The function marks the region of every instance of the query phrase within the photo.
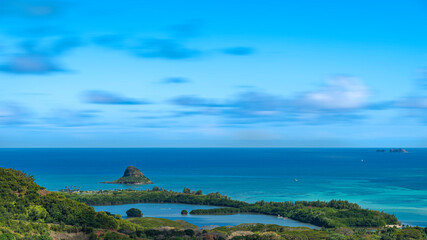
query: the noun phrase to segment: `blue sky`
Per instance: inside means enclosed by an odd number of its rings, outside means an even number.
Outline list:
[[[401,147],[427,147],[427,3],[421,0],[391,1],[224,1],[151,1],[145,0],[99,1],[5,0],[0,3],[0,147]]]

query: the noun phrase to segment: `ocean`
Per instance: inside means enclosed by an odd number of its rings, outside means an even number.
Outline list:
[[[34,176],[38,184],[54,191],[73,186],[81,187],[82,190],[117,189],[131,188],[136,189],[146,189],[156,186],[181,192],[184,186],[196,191],[200,189],[205,193],[218,192],[239,200],[253,202],[261,200],[272,201],[284,201],[345,199],[359,204],[363,207],[395,214],[402,223],[427,227],[427,149],[407,149],[409,153],[377,152],[372,148],[195,148],[143,148],[139,149],[0,149],[0,166],[22,170]],[[99,183],[105,181],[110,181],[121,177],[127,166],[135,166],[155,183],[151,185],[131,186]]]

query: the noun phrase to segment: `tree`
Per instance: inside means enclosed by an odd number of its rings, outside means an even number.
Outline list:
[[[0,240],[15,240],[16,238],[10,233],[2,233],[4,234],[0,234]]]
[[[132,208],[128,210],[127,209],[126,213],[128,217],[142,217],[143,215],[141,211],[141,210],[134,208]]]
[[[186,210],[182,210],[181,213],[183,215],[187,215],[188,213],[188,211]]]
[[[191,190],[190,189],[185,187],[183,191],[184,194],[190,194],[191,192]]]

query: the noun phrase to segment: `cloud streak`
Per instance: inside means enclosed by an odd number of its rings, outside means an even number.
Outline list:
[[[96,125],[96,119],[98,118],[97,111],[87,110],[76,110],[64,109],[54,110],[53,112],[50,117],[49,117],[45,119],[47,123],[62,127],[80,127],[87,126]]]
[[[166,84],[182,84],[192,82],[189,79],[180,77],[172,77],[170,78],[166,78],[161,81],[161,83]]]
[[[152,58],[172,60],[182,60],[200,57],[201,56],[209,52],[218,52],[218,50],[204,50],[194,47],[189,46],[188,40],[199,35],[201,25],[199,21],[195,21],[182,24],[177,24],[170,27],[166,37],[147,37],[142,39],[138,36],[129,36],[114,34],[104,35],[98,36],[92,39],[93,43],[106,47],[126,51],[143,58]],[[255,52],[254,48],[241,46],[220,49],[220,52],[228,55],[241,56],[250,55]]]
[[[0,14],[7,15],[17,16],[34,17],[47,17],[55,15],[59,13],[62,4],[58,1],[42,0],[3,0],[0,6]]]
[[[294,100],[295,104],[301,108],[308,110],[347,110],[364,108],[370,95],[370,94],[367,88],[359,79],[352,77],[335,77],[328,82],[322,89],[316,91],[304,93]]]
[[[230,47],[232,48],[227,48],[222,50],[223,53],[231,55],[240,56],[250,55],[254,53],[256,51],[252,48],[248,47]]]
[[[143,100],[141,100],[125,97],[119,95],[104,91],[96,90],[91,90],[93,91],[88,91],[83,93],[83,101],[87,103],[95,104],[116,105],[135,105],[148,104],[148,102]]]
[[[30,114],[29,113],[26,109],[14,103],[0,103],[0,125],[20,125],[26,123]]]
[[[10,55],[8,59],[0,65],[0,71],[11,74],[25,74],[29,75],[33,74],[35,75],[48,74],[60,72],[68,72],[58,64],[57,58],[69,51],[81,45],[81,39],[69,37],[62,37],[48,41],[38,40],[24,41],[19,46],[22,53]]]
[[[190,109],[181,112],[182,116],[191,115],[210,115],[222,117],[229,123],[242,124],[270,122],[298,122],[312,124],[320,124],[349,121],[354,120],[360,120],[364,116],[359,112],[369,108],[368,102],[370,94],[366,86],[359,79],[348,77],[339,77],[331,80],[317,91],[313,91],[300,94],[293,98],[287,98],[278,95],[274,95],[259,91],[245,91],[237,94],[231,98],[220,100],[205,99],[200,97],[187,95],[174,98],[171,103]]]
[[[18,55],[12,57],[7,61],[0,66],[0,71],[7,73],[14,74],[47,74],[57,72],[64,72],[65,70],[58,66],[51,58],[41,55]]]
[[[138,56],[148,58],[161,58],[173,60],[187,59],[199,56],[201,53],[201,51],[185,47],[182,43],[172,39],[159,39],[154,38],[150,39],[146,39],[140,47],[134,49],[135,54]]]

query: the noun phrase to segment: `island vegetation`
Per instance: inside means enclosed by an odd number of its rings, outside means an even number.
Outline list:
[[[141,211],[142,210],[140,210],[136,208],[132,208],[126,211],[126,213],[128,218],[138,217],[142,217],[143,215]]]
[[[127,167],[122,177],[114,181],[110,181],[104,182],[102,183],[119,184],[128,184],[133,185],[148,184],[152,184],[153,182],[143,174],[140,170],[135,167],[131,166],[130,166],[128,167]]]
[[[386,227],[374,229],[347,227],[326,228],[319,230],[302,227],[293,228],[275,225],[253,224],[243,224],[235,226],[200,229],[196,226],[181,220],[172,221],[168,219],[141,217],[125,219],[107,212],[95,212],[93,208],[83,203],[70,199],[78,196],[90,196],[98,199],[98,195],[106,196],[121,194],[113,191],[105,191],[96,194],[85,192],[64,193],[50,192],[36,184],[33,177],[18,170],[0,168],[0,240],[14,240],[18,239],[35,240],[79,239],[90,240],[167,239],[207,239],[220,240],[231,239],[235,240],[242,239],[264,240],[271,239],[314,240],[320,239],[327,240],[373,239],[378,240],[421,240],[427,237],[427,228],[413,227],[404,226],[402,229]],[[182,199],[203,200],[209,196],[215,204],[221,203],[233,205],[238,210],[245,206],[253,206],[259,208],[260,204],[251,204],[233,200],[218,194],[198,195],[194,192],[179,194],[159,189],[156,191],[146,191],[150,193],[157,192],[159,201],[167,193],[183,196]],[[310,208],[359,209],[356,205],[344,202],[338,201],[333,203],[298,203]],[[329,204],[335,207],[328,207]]]
[[[87,191],[75,192],[70,194],[64,193],[65,197],[91,205],[112,205],[136,203],[177,203],[203,205],[221,206],[221,208],[193,210],[189,214],[202,215],[248,213],[266,214],[268,215],[281,216],[322,227],[328,228],[345,227],[380,227],[388,225],[395,225],[399,223],[396,217],[393,215],[378,211],[366,209],[362,209],[359,205],[342,200],[320,201],[273,202],[261,201],[253,203],[249,203],[232,199],[229,197],[216,193],[202,194],[201,191],[192,191],[187,188],[181,193],[161,189],[156,187],[151,190],[145,190],[141,191],[133,190],[97,191]]]

